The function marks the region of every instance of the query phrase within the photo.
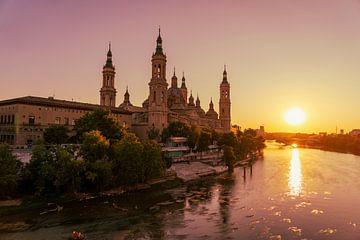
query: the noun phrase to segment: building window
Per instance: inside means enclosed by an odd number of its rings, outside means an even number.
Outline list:
[[[164,92],[162,92],[161,97],[161,102],[164,102]]]
[[[156,91],[154,91],[153,94],[153,102],[156,102]]]
[[[15,116],[13,114],[11,117],[11,124],[14,124],[15,122]]]
[[[69,118],[64,118],[64,123],[65,125],[69,125]]]
[[[29,116],[28,120],[28,124],[30,125],[34,125],[35,123],[35,116]]]
[[[0,120],[0,124],[3,124],[3,115],[1,115]]]
[[[56,117],[55,120],[55,124],[60,124],[61,118],[60,117]]]

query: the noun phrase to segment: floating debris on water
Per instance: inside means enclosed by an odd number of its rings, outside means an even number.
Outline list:
[[[291,223],[291,219],[289,218],[284,218],[280,221],[287,223]]]
[[[304,208],[311,205],[311,203],[309,202],[302,202],[300,203],[295,205],[296,210],[297,209],[300,208]]]
[[[273,216],[281,216],[281,211],[277,211],[277,212],[272,213]]]
[[[277,206],[272,206],[268,208],[265,210],[271,211],[275,209],[276,207]]]
[[[281,235],[272,235],[268,238],[271,240],[282,240],[282,239]]]
[[[337,229],[325,228],[327,229],[323,229],[319,230],[319,232],[317,233],[328,235],[335,234],[337,231]]]
[[[260,223],[260,222],[266,220],[264,219],[266,218],[262,217],[251,221],[249,224],[252,225]]]
[[[323,214],[324,212],[325,211],[314,209],[310,212],[310,213],[314,215]]]
[[[299,236],[301,236],[302,231],[303,230],[295,226],[293,227],[289,227],[288,230]]]
[[[350,221],[349,224],[350,225],[355,228],[356,226],[357,228],[357,224],[353,222]]]

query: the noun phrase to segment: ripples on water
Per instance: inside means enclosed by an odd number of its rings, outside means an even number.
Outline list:
[[[360,157],[345,154],[325,152],[320,150],[280,148],[272,146],[264,151],[264,159],[256,162],[253,166],[251,171],[247,168],[244,175],[243,169],[236,169],[232,175],[225,175],[198,183],[162,192],[152,192],[130,195],[126,198],[116,201],[127,201],[130,206],[139,208],[132,214],[117,213],[111,206],[111,200],[106,204],[93,204],[88,206],[88,214],[93,211],[94,217],[76,221],[76,215],[61,216],[66,219],[63,224],[47,225],[51,218],[55,218],[60,216],[49,216],[39,228],[29,231],[0,235],[3,239],[58,239],[63,239],[75,228],[84,231],[89,239],[279,239],[360,239],[360,181]]]

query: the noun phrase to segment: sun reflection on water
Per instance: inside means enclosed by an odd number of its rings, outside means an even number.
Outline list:
[[[289,195],[294,196],[299,196],[302,190],[302,176],[301,163],[299,155],[299,151],[297,148],[293,148],[295,149],[292,149],[292,154],[289,171],[288,185],[289,187]]]

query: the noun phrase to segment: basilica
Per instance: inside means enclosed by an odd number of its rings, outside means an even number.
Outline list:
[[[148,96],[144,101],[141,106],[134,106],[130,101],[130,95],[127,88],[124,95],[124,99],[118,108],[121,110],[132,112],[132,122],[130,128],[140,136],[145,137],[150,128],[154,128],[160,131],[165,128],[170,122],[177,121],[197,126],[199,128],[208,128],[223,132],[229,132],[231,128],[231,114],[230,85],[228,81],[226,68],[224,65],[223,76],[219,90],[219,113],[215,112],[213,100],[211,98],[207,112],[201,106],[199,96],[194,99],[192,92],[188,93],[185,76],[183,72],[180,86],[174,68],[169,87],[166,74],[166,56],[163,50],[161,33],[159,28],[159,34],[156,41],[156,47],[151,59],[152,68],[152,72],[149,84],[149,92]],[[103,77],[102,86],[100,90],[100,105],[108,107],[115,107],[116,101],[116,90],[114,86],[115,72],[115,68],[112,62],[112,53],[109,45],[106,63],[103,68]]]
[[[6,143],[18,148],[25,148],[30,146],[38,140],[43,138],[43,132],[51,125],[64,125],[72,129],[77,119],[88,113],[100,108],[108,108],[111,112],[111,116],[122,125],[142,138],[147,138],[150,130],[154,129],[160,132],[171,122],[178,121],[195,126],[200,129],[207,128],[223,132],[229,132],[231,128],[231,114],[230,85],[227,78],[226,68],[224,66],[223,77],[219,89],[219,114],[215,111],[214,104],[211,98],[207,112],[202,108],[198,96],[194,99],[192,92],[188,92],[185,77],[183,73],[180,86],[174,68],[169,87],[166,75],[166,56],[163,50],[160,28],[156,44],[156,48],[151,58],[152,72],[149,83],[149,90],[148,95],[141,106],[136,106],[131,103],[128,89],[126,89],[123,102],[116,107],[115,69],[112,59],[111,47],[109,46],[106,63],[103,67],[102,86],[100,90],[100,104],[93,104],[57,99],[50,97],[25,96],[12,99],[0,100],[0,143]]]

